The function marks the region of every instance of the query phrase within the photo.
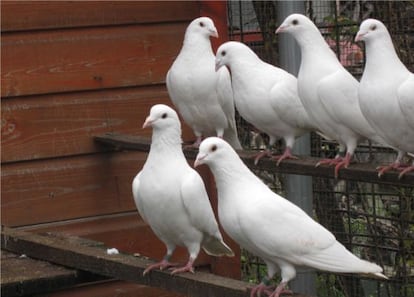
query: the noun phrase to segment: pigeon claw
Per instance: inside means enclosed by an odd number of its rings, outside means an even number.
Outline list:
[[[255,160],[254,158],[254,164],[257,165],[260,159],[266,156],[269,157],[273,156],[272,155],[270,151],[269,150],[265,150],[255,155],[254,156]]]
[[[333,159],[323,159],[318,162],[315,166],[315,167],[319,167],[321,165],[327,165],[329,166],[336,165],[344,160],[343,159],[343,158],[339,156],[338,156]]]
[[[152,270],[156,269],[160,269],[161,271],[164,269],[171,267],[178,266],[178,264],[176,263],[172,263],[164,259],[161,261],[150,265],[144,270],[143,274],[144,276],[149,272]]]
[[[250,297],[261,297],[263,292],[267,295],[271,295],[274,288],[273,286],[269,286],[265,285],[263,282],[258,285],[253,287],[250,293]]]
[[[293,295],[293,292],[290,290],[286,290],[285,288],[287,284],[287,282],[282,282],[277,286],[276,290],[268,297],[281,297],[279,296],[283,294]]]
[[[277,161],[276,165],[279,166],[280,162],[286,159],[297,159],[299,158],[293,155],[292,154],[290,148],[286,148],[283,154],[281,155],[273,156],[272,159]]]
[[[174,275],[180,273],[189,272],[194,273],[193,261],[190,260],[185,266],[178,268],[172,270],[171,275]]]
[[[404,169],[402,169],[398,177],[400,179],[407,173],[413,171],[414,171],[414,164],[413,166],[409,166]]]
[[[399,178],[403,176],[406,173],[412,170],[412,169],[410,170],[409,168],[413,166],[407,166],[403,164],[402,164],[398,161],[396,161],[392,163],[393,164],[383,166],[379,166],[375,169],[378,170],[378,177],[380,178],[387,172],[393,170],[402,170],[402,171],[399,176]],[[408,168],[408,171],[404,171],[407,169]]]

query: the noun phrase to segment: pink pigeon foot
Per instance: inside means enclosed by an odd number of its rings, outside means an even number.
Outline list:
[[[403,171],[408,168],[411,167],[404,164],[401,164],[401,162],[397,160],[389,165],[382,166],[378,166],[376,169],[378,170],[378,175],[379,179],[385,172],[392,170],[401,170],[404,172],[403,174],[407,173]],[[412,170],[407,170],[410,171]],[[400,174],[401,176],[401,173]]]
[[[297,159],[299,158],[293,155],[292,154],[291,149],[288,147],[287,146],[283,154],[281,155],[273,156],[272,159],[277,161],[276,165],[279,166],[280,162],[286,159]]]
[[[316,167],[320,167],[318,166],[326,164],[329,166],[335,165],[334,174],[335,178],[338,178],[339,170],[340,168],[345,167],[343,168],[348,168],[349,165],[351,160],[352,155],[348,153],[347,152],[344,158],[337,156],[333,159],[323,159],[318,162],[315,166]]]
[[[195,149],[199,148],[199,146],[202,141],[202,136],[198,136],[196,139],[196,140],[193,144],[187,145],[185,145],[185,148],[197,148]]]
[[[260,159],[266,156],[269,157],[273,156],[272,155],[270,151],[269,150],[265,150],[255,155],[254,164],[257,165]]]
[[[189,272],[194,273],[193,260],[189,260],[186,265],[180,268],[173,269],[171,273],[171,275],[177,274],[180,273]]]
[[[171,267],[174,267],[179,265],[176,263],[172,263],[164,259],[161,261],[150,265],[144,270],[143,275],[145,275],[149,272],[154,269],[158,269],[159,268],[161,270]]]
[[[410,166],[408,166],[404,169],[402,169],[398,177],[400,179],[407,173],[413,171],[414,171],[414,165]]]
[[[348,168],[349,165],[351,161],[352,155],[348,153],[347,152],[344,159],[340,162],[336,164],[335,169],[335,178],[338,178],[339,172],[339,170],[341,167]]]
[[[285,290],[285,288],[287,284],[287,282],[281,282],[276,289],[269,297],[280,297],[281,294],[284,294],[293,295],[293,292],[290,290]]]
[[[344,160],[343,159],[343,158],[339,156],[334,157],[336,158],[331,159],[329,158],[320,160],[315,166],[315,167],[319,167],[321,165],[327,165],[329,166],[336,165]]]
[[[267,294],[268,295],[272,294],[272,291],[275,289],[273,288],[275,287],[266,285],[262,282],[258,285],[253,287],[250,293],[250,297],[260,297],[263,292]]]

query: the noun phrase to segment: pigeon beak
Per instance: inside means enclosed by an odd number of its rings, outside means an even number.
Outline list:
[[[194,167],[197,167],[203,164],[204,164],[204,160],[207,156],[208,155],[200,156],[200,154],[198,154],[194,163]]]
[[[212,29],[214,30],[210,30],[210,35],[216,38],[220,37],[219,36],[218,33],[216,29]]]
[[[275,33],[277,34],[285,31],[285,30],[288,26],[281,24],[283,25],[281,25],[276,29]]]
[[[152,126],[152,123],[155,121],[153,120],[149,117],[147,117],[142,127],[142,129],[144,129],[150,126]]]
[[[355,38],[355,42],[358,42],[363,40],[363,38],[366,34],[367,33],[358,32]]]
[[[215,71],[217,72],[221,67],[222,66],[219,60],[216,60],[215,65]]]

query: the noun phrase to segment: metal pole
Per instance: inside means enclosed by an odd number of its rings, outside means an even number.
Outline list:
[[[300,207],[311,216],[313,212],[312,181],[312,177],[288,174],[286,175],[287,199]],[[295,41],[290,35],[285,34],[278,35],[279,43],[279,67],[297,76],[300,64],[301,58],[300,50]],[[312,270],[304,272],[298,272],[296,277],[290,284],[291,289],[306,295],[312,296],[316,296],[316,273]],[[305,8],[304,1],[277,1],[278,17],[278,25],[289,15],[293,13],[305,13]],[[299,155],[310,155],[310,134],[308,133],[296,140],[295,145],[293,149],[293,153]]]

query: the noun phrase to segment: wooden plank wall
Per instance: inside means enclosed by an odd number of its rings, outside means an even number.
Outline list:
[[[181,47],[185,29],[191,20],[202,14],[213,18],[222,37],[213,43],[215,48],[227,38],[225,2],[193,1],[83,1],[79,2],[29,1],[1,1],[1,8],[1,176],[1,221],[3,225],[39,231],[58,231],[89,237],[128,252],[138,252],[159,258],[164,252],[163,246],[137,216],[131,193],[131,181],[146,160],[146,154],[138,152],[106,152],[93,141],[93,135],[111,132],[149,136],[152,131],[140,129],[151,105],[158,103],[171,104],[165,86],[165,75]],[[225,274],[236,277],[241,273],[235,269],[221,269]],[[207,265],[215,261],[203,254],[198,263]],[[193,140],[192,132],[184,125],[184,140]],[[177,259],[184,261],[187,255],[182,249]],[[213,183],[205,169],[203,175],[208,183]],[[210,192],[214,199],[214,189],[210,186]]]

